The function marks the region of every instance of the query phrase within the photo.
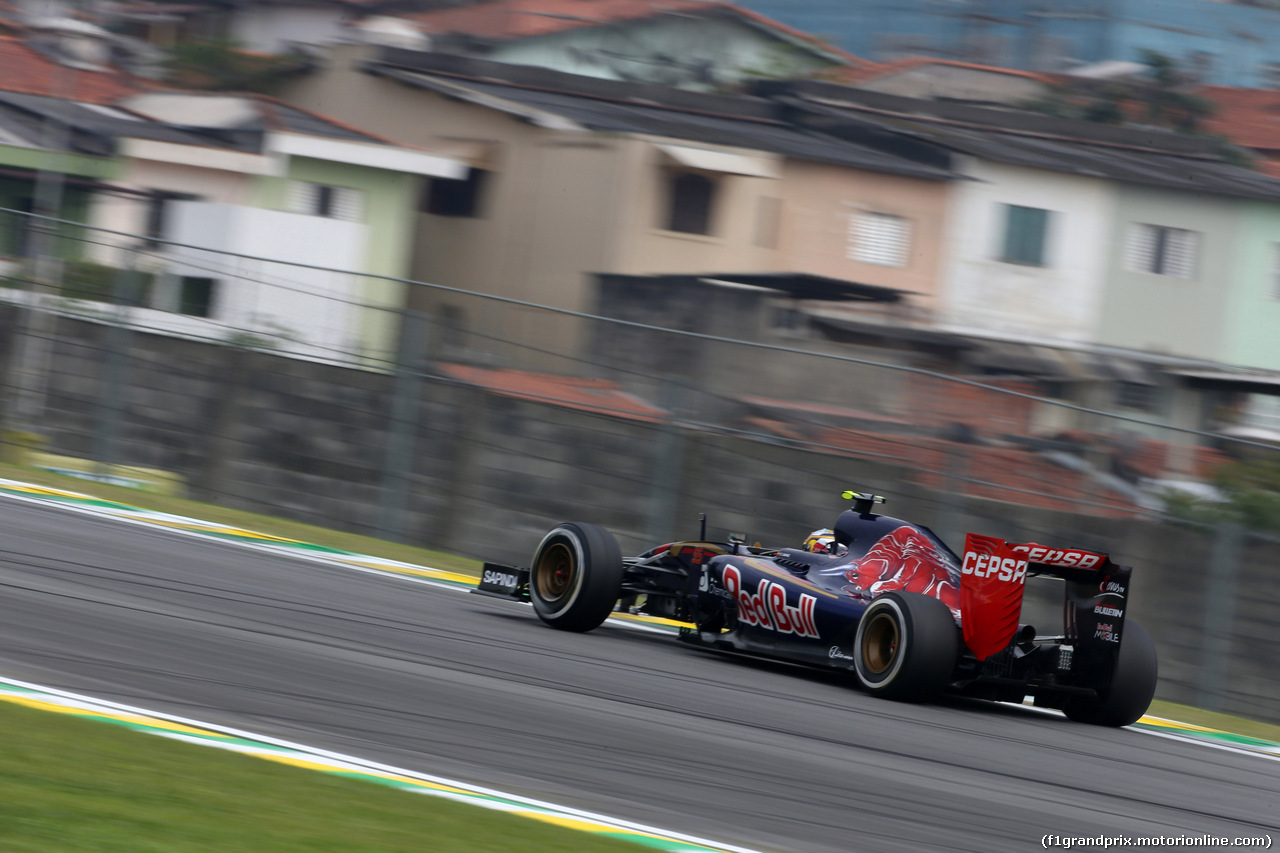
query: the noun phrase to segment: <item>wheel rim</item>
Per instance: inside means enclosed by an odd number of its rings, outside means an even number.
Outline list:
[[[563,598],[570,590],[573,582],[576,566],[573,552],[566,544],[558,542],[547,547],[540,558],[536,574],[536,585],[539,595],[544,601],[553,602]]]
[[[890,614],[881,612],[874,615],[866,626],[861,651],[862,663],[866,672],[872,675],[880,675],[887,671],[892,665],[896,657],[900,640],[897,622]]]

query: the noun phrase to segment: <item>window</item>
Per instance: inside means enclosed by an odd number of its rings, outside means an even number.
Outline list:
[[[360,190],[301,181],[293,181],[290,186],[289,211],[303,214],[346,221],[358,222],[363,220],[363,194]]]
[[[1042,209],[1005,204],[1006,222],[1003,250],[1000,260],[1007,263],[1039,267],[1045,267],[1045,248],[1049,211]]]
[[[758,198],[753,244],[758,247],[775,250],[778,246],[782,200],[778,198],[762,196]]]
[[[177,201],[191,201],[200,200],[199,196],[188,194],[163,191],[153,191],[147,203],[145,234],[147,238],[147,245],[154,247],[161,240],[168,239],[169,233],[170,217],[172,213],[171,203]]]
[[[670,205],[665,225],[667,230],[695,234],[710,234],[716,184],[712,179],[700,173],[680,172],[671,174],[669,184],[669,197]]]
[[[849,259],[871,264],[898,267],[906,266],[910,249],[911,223],[903,217],[873,212],[861,212],[850,216],[847,255]]]
[[[34,198],[24,197],[12,201],[0,199],[0,206],[13,208],[16,212],[3,214],[0,220],[0,257],[26,258],[31,254],[36,220],[30,214],[34,208]]]
[[[213,278],[182,276],[180,280],[178,312],[185,315],[200,317],[210,317],[213,303],[216,282]]]
[[[440,178],[429,179],[425,187],[423,201],[420,207],[421,212],[443,216],[477,218],[481,216],[481,198],[488,172],[482,169],[470,168],[466,178],[456,180]]]
[[[1193,231],[1154,225],[1136,223],[1131,229],[1125,253],[1125,266],[1129,271],[1149,273],[1185,279],[1195,278],[1198,250],[1199,234]]]
[[[1156,396],[1156,387],[1147,384],[1121,381],[1117,384],[1116,393],[1116,402],[1119,407],[1146,412],[1155,412]]]

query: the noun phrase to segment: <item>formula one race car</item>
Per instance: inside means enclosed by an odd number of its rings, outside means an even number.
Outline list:
[[[1072,720],[1110,726],[1129,725],[1147,710],[1157,683],[1155,646],[1142,626],[1125,618],[1131,569],[1114,564],[1106,555],[1078,549],[1058,549],[969,534],[961,558],[924,526],[871,512],[880,496],[846,492],[854,507],[841,513],[833,529],[814,532],[803,548],[760,548],[731,537],[727,542],[706,542],[705,517],[700,540],[667,543],[625,560],[614,537],[598,525],[561,523],[544,536],[527,568],[486,563],[476,592],[531,602],[540,619],[554,628],[582,632],[597,628],[621,603],[634,611],[681,622],[680,639],[712,648],[852,671],[866,691],[888,698],[922,702],[945,691],[989,700],[1021,702],[1030,695],[1038,706],[1059,708]],[[1064,625],[1047,636],[1020,622],[1025,579],[1046,576],[1064,581]]]

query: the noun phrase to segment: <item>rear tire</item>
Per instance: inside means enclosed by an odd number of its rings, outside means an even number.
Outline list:
[[[924,701],[935,697],[950,684],[959,652],[959,630],[949,608],[936,598],[913,592],[890,592],[877,597],[868,607],[859,621],[854,644],[854,668],[860,683],[873,695],[905,701]]]
[[[1142,717],[1149,707],[1156,689],[1158,677],[1158,664],[1155,646],[1146,630],[1137,622],[1127,621],[1124,628],[1116,664],[1109,687],[1096,697],[1074,698],[1063,706],[1064,714],[1073,721],[1105,726],[1118,727],[1130,725]]]
[[[580,632],[590,631],[604,622],[620,597],[623,567],[620,549],[615,538],[605,529],[588,523],[563,523],[548,532],[536,550],[530,567],[529,594],[536,613],[546,624],[561,630]]]

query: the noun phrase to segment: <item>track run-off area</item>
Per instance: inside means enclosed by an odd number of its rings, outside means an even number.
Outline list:
[[[159,734],[462,800],[670,851],[760,851],[790,853],[931,850],[1021,851],[1042,847],[1045,837],[1280,837],[1280,745],[1150,718],[1123,730],[1089,727],[1029,708],[953,700],[934,705],[906,705],[873,699],[834,674],[711,654],[679,644],[665,626],[615,620],[584,636],[546,628],[527,606],[467,594],[470,577],[328,549],[9,481],[0,483],[0,700],[117,722]]]

